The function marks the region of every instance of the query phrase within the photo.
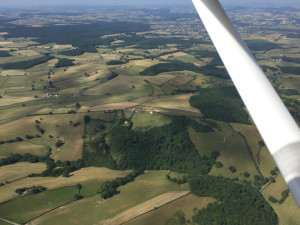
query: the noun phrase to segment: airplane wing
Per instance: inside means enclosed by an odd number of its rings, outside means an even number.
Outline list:
[[[300,129],[294,120],[258,64],[249,49],[236,31],[218,0],[192,0],[196,9],[214,44],[228,72],[257,127],[284,178],[298,205],[300,208]]]

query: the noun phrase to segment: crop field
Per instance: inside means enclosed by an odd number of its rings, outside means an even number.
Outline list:
[[[25,177],[30,174],[33,173],[40,173],[46,169],[46,165],[43,163],[34,163],[20,162],[22,163],[18,163],[1,167],[0,168],[0,183],[12,182],[12,181]]]
[[[98,223],[104,220],[109,219],[137,205],[163,194],[174,191],[185,191],[189,188],[184,185],[179,185],[166,180],[165,175],[169,172],[165,171],[151,171],[137,177],[135,181],[119,188],[120,193],[109,199],[103,200],[98,196],[96,196],[77,201],[65,206],[64,208],[56,210],[43,216],[32,222],[34,224],[60,224],[63,220],[73,224],[89,224]],[[83,216],[89,213],[89,217]]]
[[[97,181],[100,183],[96,186],[97,190],[100,186],[101,182],[108,180],[112,180],[118,177],[123,177],[132,172],[128,170],[126,171],[122,171],[112,170],[105,168],[91,167],[87,167],[71,173],[71,176],[66,178],[61,176],[57,178],[51,177],[30,177],[15,181],[15,182],[5,185],[0,188],[0,202],[6,201],[17,196],[15,190],[19,188],[37,186],[42,186],[47,188],[47,190],[53,190],[69,186],[73,186],[80,182],[82,184]],[[91,195],[88,192],[87,195]]]
[[[155,108],[164,108],[169,109],[182,110],[194,112],[198,112],[199,114],[199,110],[194,108],[195,107],[190,106],[189,101],[189,100],[192,95],[193,94],[179,94],[181,95],[171,96],[163,96],[152,101],[148,102],[144,104],[143,105]]]
[[[195,213],[194,209],[196,208],[199,210],[206,207],[208,204],[214,202],[214,198],[199,197],[192,194],[190,194],[175,200],[159,208],[149,212],[141,216],[134,219],[129,222],[125,223],[127,225],[137,225],[141,224],[146,225],[150,225],[155,224],[160,225],[164,225],[169,218],[175,213],[181,209],[184,213],[186,220],[190,220],[191,222],[191,218]]]
[[[212,132],[204,133],[197,132],[192,128],[188,129],[191,139],[195,145],[201,155],[207,155],[214,151],[219,151],[220,155],[217,160],[223,164],[222,168],[213,167],[210,173],[212,175],[221,175],[227,177],[237,177],[244,178],[242,173],[247,172],[251,174],[250,179],[252,180],[254,176],[258,174],[253,160],[252,160],[243,138],[235,131],[228,125],[224,123],[218,123],[221,128],[221,131]],[[228,170],[230,166],[234,166],[238,172],[232,173]]]

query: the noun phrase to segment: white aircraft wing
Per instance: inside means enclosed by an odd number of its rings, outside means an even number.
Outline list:
[[[218,0],[192,0],[224,64],[240,95],[251,115],[270,152],[274,158],[299,207],[300,207],[300,131],[298,126],[283,103],[244,42],[236,31]]]

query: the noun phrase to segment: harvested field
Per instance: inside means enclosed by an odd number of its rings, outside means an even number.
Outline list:
[[[181,52],[175,52],[177,53],[167,54],[159,57],[163,59],[168,59],[170,57],[176,57],[188,55],[187,53]]]
[[[9,182],[22,178],[32,173],[40,173],[46,169],[46,164],[44,163],[35,163],[21,162],[19,163],[18,163],[1,167],[0,168],[0,183],[6,183],[7,181]]]
[[[119,214],[113,218],[108,220],[103,221],[101,224],[104,225],[111,225],[122,224],[131,220],[150,211],[162,206],[186,195],[190,192],[188,191],[179,191],[177,192],[169,192],[156,197],[138,205],[127,210]]]
[[[190,105],[189,100],[192,95],[193,94],[183,94],[179,95],[175,95],[163,97],[158,98],[152,101],[145,103],[144,106],[147,106],[161,108],[173,109],[189,111],[195,112],[199,112],[199,110],[194,108],[191,106]]]

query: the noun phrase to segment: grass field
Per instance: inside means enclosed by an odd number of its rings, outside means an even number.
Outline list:
[[[81,158],[82,154],[83,139],[82,138],[84,128],[83,115],[81,114],[64,114],[66,115],[44,116],[40,116],[26,117],[0,126],[0,136],[2,140],[14,139],[19,136],[25,139],[25,134],[32,135],[40,134],[40,138],[34,138],[27,142],[21,142],[10,144],[4,144],[2,149],[7,156],[9,152],[16,153],[22,153],[25,149],[30,153],[30,149],[32,146],[32,154],[36,153],[37,149],[46,149],[43,145],[51,146],[52,150],[52,157],[56,160],[60,160],[64,161],[68,160],[72,161]],[[46,131],[42,135],[36,128],[36,121],[39,121],[39,126]],[[59,148],[54,147],[58,139],[62,140],[65,144]],[[73,123],[80,122],[80,126],[74,127],[69,124],[71,120]],[[54,137],[50,139],[49,134]]]
[[[145,214],[137,218],[136,218],[129,222],[125,223],[127,225],[141,225],[139,224],[148,225],[164,225],[167,220],[175,213],[180,210],[184,212],[186,220],[190,220],[191,222],[191,218],[195,213],[194,209],[197,208],[197,210],[204,208],[210,203],[214,202],[214,198],[203,197],[199,197],[192,194],[190,194],[171,202],[159,208]]]
[[[52,190],[60,188],[67,186],[72,186],[78,183],[83,183],[81,184],[87,183],[93,181],[103,182],[103,181],[115,179],[117,177],[123,177],[130,173],[130,171],[121,171],[111,170],[106,168],[88,167],[89,168],[84,168],[74,172],[72,172],[70,177],[66,178],[61,176],[57,178],[49,177],[31,177],[25,178],[3,186],[0,189],[0,202],[5,201],[17,196],[15,192],[16,189],[19,188],[35,186],[45,186],[48,190]],[[99,186],[96,187],[99,188]],[[89,193],[86,194],[89,195]]]
[[[11,154],[22,154],[29,153],[33,155],[42,156],[43,156],[47,154],[47,150],[45,146],[28,142],[17,142],[15,143],[5,144],[1,145],[0,154],[0,158],[4,157],[8,157]]]
[[[165,125],[171,123],[171,119],[166,116],[162,114],[158,113],[151,114],[148,112],[135,112],[135,113],[132,118],[133,126],[132,128],[135,129],[137,128],[148,129]]]
[[[108,225],[123,224],[128,221],[130,221],[135,218],[148,212],[156,209],[186,195],[190,192],[188,191],[180,191],[176,192],[170,192],[160,195],[156,197],[129,209],[117,215],[111,219],[106,220],[101,223],[103,225]]]
[[[175,191],[185,191],[189,188],[185,185],[180,185],[167,181],[165,176],[169,171],[151,171],[137,177],[135,181],[119,188],[120,192],[121,193],[109,199],[103,200],[98,196],[84,199],[80,201],[69,204],[65,208],[54,211],[41,217],[33,222],[33,224],[50,224],[54,225],[63,223],[67,221],[71,224],[99,224],[103,220],[109,219],[135,206],[165,193]]]
[[[1,167],[0,168],[0,183],[4,183],[13,181],[24,177],[32,173],[40,173],[46,169],[46,165],[43,163],[35,163],[22,162],[18,163]]]
[[[262,139],[257,129],[254,125],[236,124],[231,124],[232,127],[238,132],[242,133],[245,137],[247,141],[253,155],[254,159],[258,162],[258,155],[260,147],[259,146],[258,142],[262,140]]]
[[[219,168],[213,167],[210,173],[212,175],[220,175],[233,178],[238,177],[243,179],[243,173],[247,171],[251,175],[249,179],[253,179],[254,175],[258,174],[253,161],[252,160],[243,138],[232,128],[226,123],[218,122],[218,123],[222,130],[220,131],[206,133],[202,133],[196,132],[193,128],[189,127],[188,132],[189,130],[190,137],[193,142],[201,155],[209,155],[213,151],[219,151],[220,155],[217,160],[223,163],[223,168]],[[227,169],[231,166],[233,166],[237,169],[237,173],[232,173]]]
[[[171,73],[162,73],[156,76],[139,76],[138,78],[140,79],[147,80],[151,83],[158,85],[162,85],[164,83],[168,81],[176,78],[177,76]]]

